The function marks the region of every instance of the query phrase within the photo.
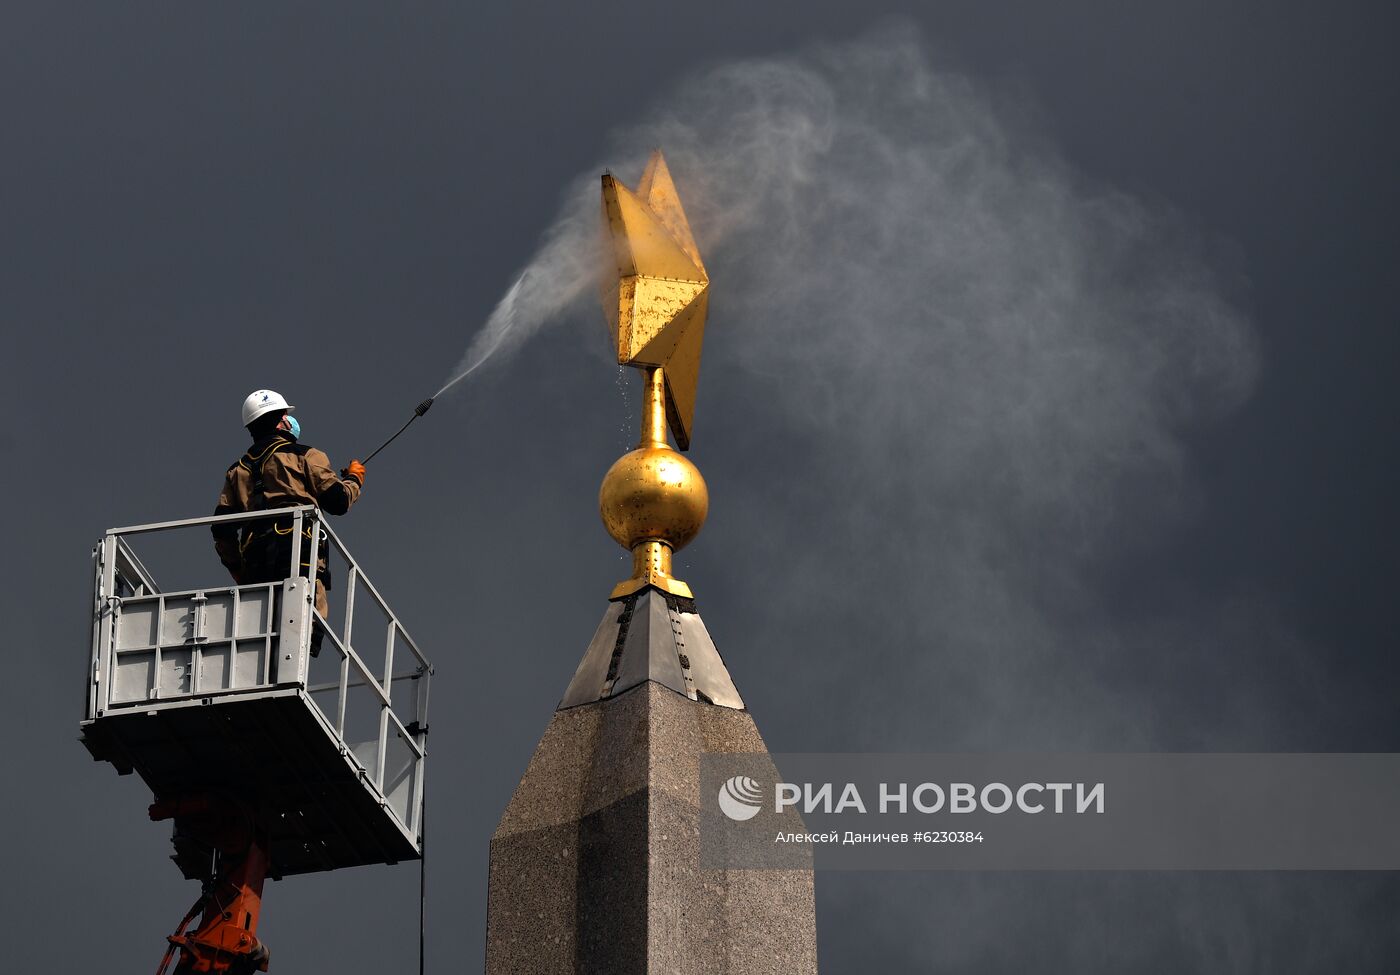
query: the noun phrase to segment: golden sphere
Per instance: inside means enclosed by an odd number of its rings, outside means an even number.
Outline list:
[[[649,445],[634,449],[617,460],[604,477],[599,494],[600,514],[609,534],[621,545],[629,550],[641,542],[652,540],[663,541],[677,551],[698,535],[708,512],[708,491],[700,472],[690,461],[669,446]]]

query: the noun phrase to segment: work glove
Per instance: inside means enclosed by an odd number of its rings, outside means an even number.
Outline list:
[[[342,470],[342,475],[347,477],[354,478],[363,487],[366,471],[365,465],[357,459],[349,462],[348,467]]]

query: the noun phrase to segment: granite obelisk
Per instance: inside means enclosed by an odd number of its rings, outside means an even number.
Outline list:
[[[640,444],[611,467],[600,490],[600,510],[609,534],[633,554],[633,574],[613,589],[606,611],[491,840],[486,965],[487,975],[642,975],[806,975],[817,972],[813,877],[811,869],[703,869],[700,854],[701,807],[700,766],[702,755],[718,753],[766,753],[766,748],[698,612],[690,588],[671,574],[673,553],[695,538],[707,515],[709,494],[697,468],[668,443],[668,428],[682,451],[690,445],[709,282],[665,161],[654,153],[635,192],[604,175],[603,208],[609,239],[604,304],[621,363],[642,369],[645,393]]]

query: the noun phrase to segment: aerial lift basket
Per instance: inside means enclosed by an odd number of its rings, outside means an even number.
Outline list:
[[[176,809],[192,797],[218,797],[254,817],[267,860],[266,873],[273,878],[373,863],[391,863],[421,857],[428,692],[432,668],[388,605],[314,507],[193,519],[108,530],[96,550],[91,653],[82,741],[95,758],[142,777],[164,810]],[[132,540],[155,532],[200,531],[217,522],[246,522],[273,517],[292,522],[293,549],[286,578],[273,582],[163,592],[137,555]],[[335,551],[344,560],[345,576],[335,587],[337,624],[321,618],[314,607],[314,557],[301,567],[303,538],[313,552]],[[174,860],[187,879],[208,880],[211,853],[195,831],[182,836],[180,817],[175,817]],[[376,604],[380,613],[355,615],[355,599]],[[385,629],[363,625],[364,615],[388,621]]]

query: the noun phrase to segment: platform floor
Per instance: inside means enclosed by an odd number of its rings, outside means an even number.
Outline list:
[[[96,760],[112,763],[122,775],[135,771],[159,798],[220,791],[257,809],[267,825],[272,878],[368,864],[418,859],[419,847],[382,804],[351,755],[343,755],[310,702],[295,687],[262,689],[250,695],[232,695],[129,712],[112,711],[82,726],[82,741]],[[187,879],[203,879],[209,872],[208,852],[178,838],[178,825],[173,859]]]

